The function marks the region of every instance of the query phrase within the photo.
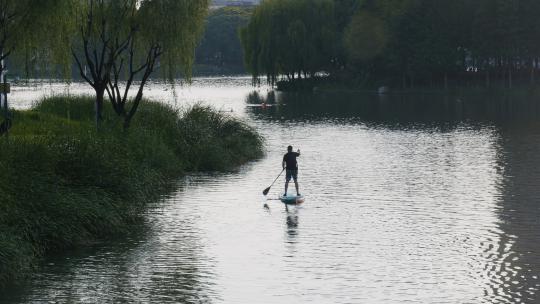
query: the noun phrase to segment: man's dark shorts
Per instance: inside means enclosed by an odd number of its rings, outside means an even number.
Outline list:
[[[294,170],[287,169],[286,172],[286,181],[290,181],[292,176],[292,178],[295,182],[296,181],[298,176],[298,169],[292,169]]]

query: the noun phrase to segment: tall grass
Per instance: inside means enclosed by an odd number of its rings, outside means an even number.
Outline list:
[[[145,101],[128,131],[124,131],[111,109],[106,109],[104,121],[98,132],[93,122],[92,99],[84,97],[55,97],[41,101],[33,109],[14,113],[14,124],[8,139],[0,137],[0,286],[27,273],[39,257],[48,252],[87,243],[97,239],[125,233],[139,217],[147,202],[157,198],[173,178],[187,171],[216,170],[228,170],[262,155],[262,139],[253,128],[234,118],[222,114],[208,107],[196,106],[181,112],[159,103]]]

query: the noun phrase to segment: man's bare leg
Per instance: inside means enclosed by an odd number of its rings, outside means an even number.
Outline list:
[[[289,181],[287,180],[285,183],[285,190],[284,195],[286,195],[288,190]]]
[[[294,181],[297,194],[298,196],[299,194],[299,186],[297,181],[296,180]]]

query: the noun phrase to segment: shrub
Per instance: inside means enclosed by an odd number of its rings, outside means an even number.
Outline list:
[[[0,285],[29,271],[37,258],[48,252],[87,243],[97,239],[123,234],[136,222],[148,201],[154,200],[169,186],[172,179],[187,171],[214,170],[229,170],[238,165],[262,155],[263,141],[253,128],[235,118],[221,114],[209,107],[198,105],[180,112],[160,103],[144,101],[129,130],[123,130],[111,108],[106,108],[104,121],[98,132],[94,124],[91,108],[92,100],[87,97],[53,97],[41,101],[32,110],[14,112],[14,124],[8,138],[0,138]]]

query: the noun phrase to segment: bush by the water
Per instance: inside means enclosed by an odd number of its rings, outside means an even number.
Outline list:
[[[236,119],[204,106],[195,106],[181,112],[163,104],[152,102],[143,102],[129,130],[124,130],[110,108],[105,111],[105,118],[98,131],[93,123],[92,98],[55,97],[44,100],[30,110],[14,112],[14,123],[8,138],[0,138],[0,287],[8,281],[26,273],[32,268],[36,260],[45,253],[86,243],[105,237],[122,235],[136,222],[147,202],[157,198],[174,178],[187,171],[216,170],[227,170],[262,155],[262,139],[253,128]]]

